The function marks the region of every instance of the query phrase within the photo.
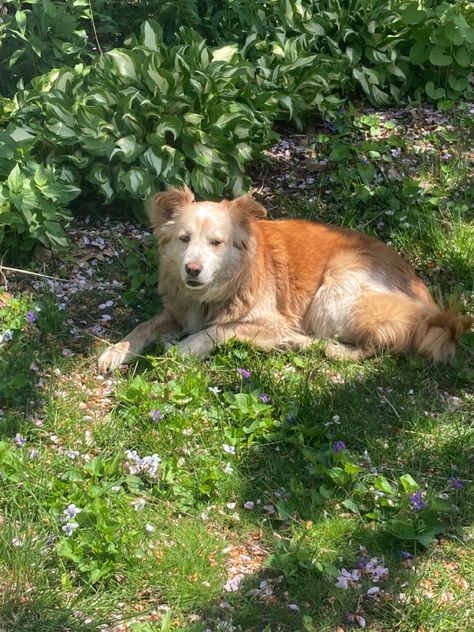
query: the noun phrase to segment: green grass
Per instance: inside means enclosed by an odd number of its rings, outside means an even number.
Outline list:
[[[329,362],[317,346],[300,353],[263,353],[247,345],[232,344],[203,361],[183,360],[171,352],[163,356],[159,344],[126,373],[104,381],[95,375],[96,349],[91,338],[71,339],[67,318],[86,316],[103,297],[81,292],[66,315],[55,310],[52,300],[11,285],[13,298],[3,295],[2,330],[13,331],[13,339],[0,346],[3,412],[0,428],[0,630],[47,632],[67,629],[83,631],[123,625],[142,632],[177,630],[333,631],[359,625],[355,617],[363,617],[372,631],[467,630],[472,620],[473,550],[473,400],[472,334],[465,339],[454,364],[435,368],[419,358],[383,356],[359,363]],[[440,126],[430,133],[438,154],[417,156],[409,122],[392,129],[387,142],[383,125],[344,124],[341,135],[317,147],[321,156],[340,141],[354,148],[354,160],[332,164],[311,189],[296,196],[280,192],[277,201],[288,215],[316,217],[378,233],[410,259],[432,288],[440,287],[444,296],[457,292],[460,305],[472,313],[474,243],[471,208],[474,196],[468,185],[468,123],[462,109],[449,115],[452,131]],[[139,273],[151,269],[152,255],[149,246],[100,270],[102,274],[122,275],[127,291],[122,323],[114,321],[113,338],[126,329],[129,315],[148,311],[139,290],[153,291]],[[361,143],[376,143],[381,157],[370,159],[376,169],[390,167],[390,149],[398,145],[413,162],[407,163],[403,181],[365,185],[358,158]],[[357,569],[361,557],[376,558],[390,573],[379,582],[380,594],[366,596],[373,583],[369,572],[362,573],[359,587],[345,590],[334,586],[342,569]],[[429,506],[415,515],[407,497],[418,487]],[[82,510],[69,521],[78,525],[66,536],[64,512],[71,503]],[[138,468],[130,451],[141,457],[159,455],[159,464]],[[40,300],[42,309],[35,323],[27,324],[25,314]],[[458,477],[465,487],[456,491],[447,479]],[[253,373],[248,381],[241,377],[237,369],[244,367]],[[63,356],[63,347],[74,348],[75,356]],[[335,453],[337,441],[343,441],[347,448]],[[451,163],[438,156],[449,149]],[[163,417],[155,422],[151,413],[158,410]],[[259,397],[263,392],[271,398],[266,404]],[[405,561],[402,549],[415,556]],[[17,433],[27,441],[19,447]],[[423,189],[412,182],[416,175]]]

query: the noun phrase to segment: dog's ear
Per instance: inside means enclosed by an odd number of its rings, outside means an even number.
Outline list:
[[[267,213],[266,208],[254,199],[251,194],[247,194],[236,199],[230,202],[231,211],[235,216],[239,218],[240,222],[247,222],[256,219],[260,219],[266,217]]]
[[[152,199],[148,210],[150,219],[154,229],[157,230],[165,223],[171,219],[183,206],[190,204],[194,201],[194,193],[185,185],[183,188],[173,188],[167,191],[156,194]]]

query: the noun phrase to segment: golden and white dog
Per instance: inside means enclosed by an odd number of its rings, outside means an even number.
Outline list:
[[[233,201],[211,202],[196,202],[191,190],[184,188],[157,194],[151,205],[150,214],[159,245],[160,267],[159,289],[164,305],[164,311],[136,328],[120,342],[107,349],[99,358],[99,371],[104,372],[130,360],[160,335],[184,337],[178,344],[179,351],[202,356],[233,338],[249,341],[267,350],[275,348],[304,348],[321,339],[329,339],[325,344],[326,355],[333,358],[361,359],[385,350],[391,352],[415,351],[438,363],[454,356],[457,340],[472,325],[472,318],[458,316],[454,310],[442,310],[432,299],[427,288],[406,262],[384,243],[356,231],[304,220],[265,221],[266,210],[248,194]]]

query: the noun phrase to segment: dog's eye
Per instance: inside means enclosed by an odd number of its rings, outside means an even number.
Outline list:
[[[179,240],[184,243],[189,243],[190,241],[190,237],[187,235],[181,235],[180,237],[179,235]]]
[[[223,243],[222,240],[214,239],[209,243],[214,246],[218,246]]]

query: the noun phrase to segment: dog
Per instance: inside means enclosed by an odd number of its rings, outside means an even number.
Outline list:
[[[164,306],[162,313],[139,325],[125,338],[102,353],[98,362],[100,373],[115,369],[138,354],[158,337],[182,338],[176,345],[181,353],[203,356],[232,339],[248,341],[266,350],[285,348],[303,349],[322,339],[326,356],[335,359],[360,360],[382,352],[417,352],[436,363],[449,360],[454,356],[458,339],[474,323],[472,318],[458,315],[455,309],[442,309],[434,301],[425,285],[406,262],[393,250],[382,242],[363,233],[322,223],[296,219],[265,221],[266,209],[249,195],[218,203],[203,201],[198,203],[188,187],[157,193],[150,205],[150,216],[159,247],[159,290]]]

